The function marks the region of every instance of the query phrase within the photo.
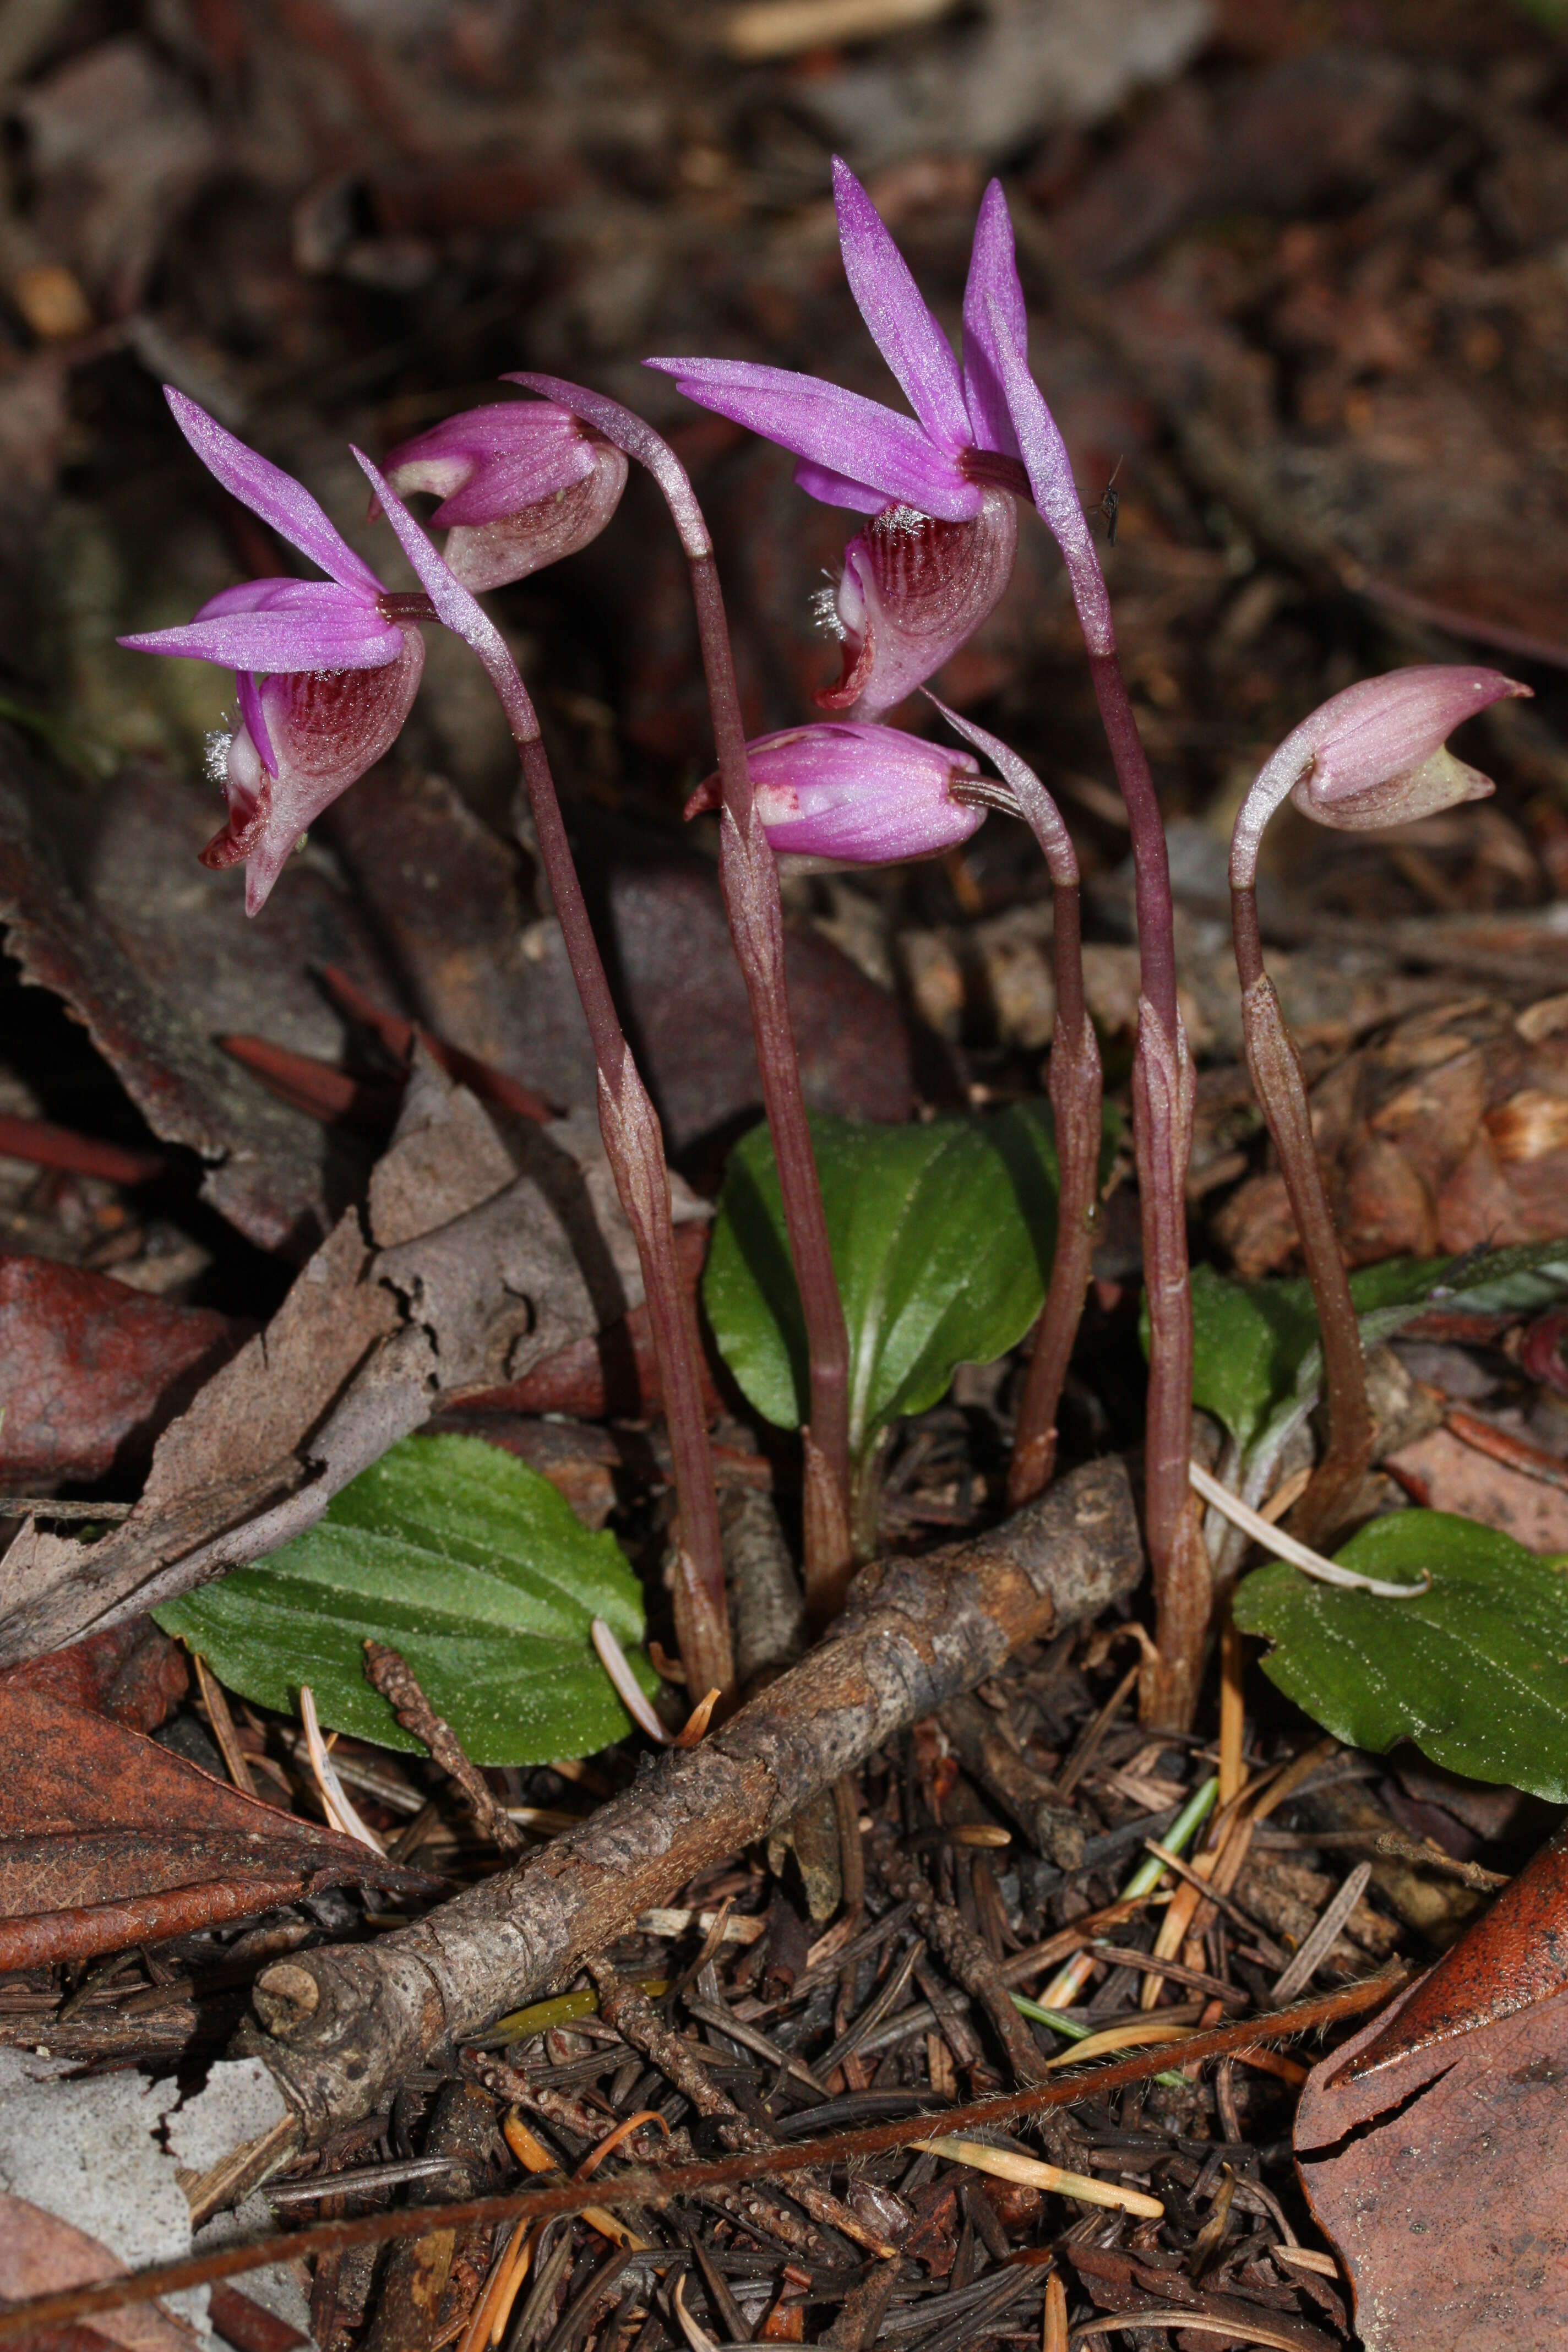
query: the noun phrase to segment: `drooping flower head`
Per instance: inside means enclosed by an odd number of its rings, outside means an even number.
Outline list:
[[[1492,781],[1458,759],[1446,749],[1446,738],[1462,722],[1500,699],[1529,696],[1531,688],[1493,670],[1460,665],[1422,665],[1359,681],[1326,700],[1287,737],[1257,776],[1236,819],[1231,853],[1231,887],[1243,891],[1253,887],[1259,843],[1268,818],[1286,798],[1317,823],[1339,829],[1370,829],[1409,822],[1492,793]]]
[[[189,625],[120,639],[129,649],[212,661],[234,668],[240,724],[209,740],[211,766],[227,803],[227,824],[200,855],[210,867],[247,862],[247,914],[258,914],[300,837],[324,809],[391,748],[412,707],[424,664],[423,639],[302,485],[243,444],[182,394],[165,385],[165,398],[186,441],[223,486],[330,575],[326,582],[278,578],[243,583],[210,599]]]
[[[986,806],[979,765],[971,756],[892,728],[870,723],[819,721],[764,736],[746,745],[755,809],[783,872],[801,873],[854,865],[881,865],[937,856],[966,841],[984,820]],[[721,804],[720,780],[715,774],[700,786],[686,803],[687,819]]]
[[[549,403],[503,402],[457,414],[389,452],[382,470],[402,498],[421,490],[442,499],[432,521],[449,531],[443,550],[447,564],[462,584],[478,593],[514,582],[587,545],[611,520],[625,488],[629,469],[626,456],[566,410]]]
[[[980,208],[964,299],[963,366],[865,190],[847,166],[836,159],[833,173],[841,246],[848,283],[873,337],[915,413],[910,416],[828,382],[772,366],[735,361],[658,358],[646,363],[671,375],[687,396],[796,453],[795,482],[815,498],[875,518],[849,545],[829,621],[844,645],[841,685],[816,697],[821,705],[873,719],[911,692],[948,659],[995,606],[1011,575],[1017,527],[1011,489],[1026,486],[1005,389],[1010,361],[1001,343],[1011,337],[1021,353],[1027,335],[1005,202],[999,183],[992,182]]]

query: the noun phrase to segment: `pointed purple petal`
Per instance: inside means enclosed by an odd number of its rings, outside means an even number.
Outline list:
[[[268,773],[276,779],[279,772],[278,762],[267,722],[263,691],[255,675],[242,670],[236,677],[237,698],[240,715]]]
[[[373,610],[346,599],[337,610],[237,612],[214,615],[166,630],[122,637],[118,641],[130,650],[212,661],[236,670],[268,674],[376,668],[396,660],[403,649],[403,633]]]
[[[839,158],[833,164],[835,198],[845,270],[858,308],[880,352],[932,440],[955,453],[966,446],[971,436],[961,373],[948,340],[920,294],[908,266],[858,179]]]
[[[1047,858],[1052,881],[1059,887],[1078,888],[1079,876],[1074,845],[1056,803],[1032,769],[1005,741],[957,713],[928,688],[925,696],[952,728],[974,748],[989,757],[1001,777],[1012,789]]]
[[[165,384],[164,396],[182,433],[201,461],[221,484],[346,589],[372,601],[380,596],[381,585],[368,565],[350,548],[315,499],[297,480],[239,441],[184,394]]]
[[[1014,456],[1021,455],[1005,393],[998,342],[1004,337],[1026,365],[1027,329],[1026,307],[1016,262],[1012,224],[1000,182],[993,179],[985,193],[977,221],[963,304],[964,385],[969,418],[977,446]]]
[[[955,460],[935,446],[914,420],[821,379],[752,362],[692,359],[653,359],[644,363],[674,376],[686,396],[838,475],[942,520],[963,520],[979,511],[981,492],[960,474]]]
[[[497,628],[471,592],[459,582],[415,519],[363,452],[351,444],[353,457],[363,471],[404,551],[444,625],[460,637],[479,656],[495,680],[503,680],[517,698],[517,708],[537,735],[538,728],[531,703]],[[519,718],[509,709],[515,730]]]
[[[997,305],[986,305],[986,318],[1008,411],[1037,509],[1061,551],[1089,652],[1095,657],[1113,650],[1115,638],[1108,594],[1061,434]]]
[[[794,482],[808,495],[822,502],[868,515],[879,513],[888,502],[884,494],[832,469],[801,458],[794,469]]]

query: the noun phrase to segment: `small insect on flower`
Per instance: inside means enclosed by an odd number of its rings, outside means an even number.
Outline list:
[[[746,746],[755,807],[782,872],[827,871],[841,866],[891,864],[939,856],[970,839],[987,814],[984,778],[972,756],[889,727],[868,723],[818,721],[757,739]],[[688,819],[721,804],[717,774],[700,786],[685,805]]]
[[[431,520],[448,530],[443,551],[447,566],[463,584],[478,593],[521,579],[587,545],[609,523],[624,491],[630,466],[624,453],[564,409],[544,401],[496,403],[455,415],[389,451],[382,471],[401,498],[422,490],[443,500]]]
[[[850,286],[867,325],[915,413],[911,417],[823,380],[751,362],[657,358],[646,363],[673,376],[686,395],[796,453],[795,482],[815,498],[873,518],[848,545],[829,624],[844,649],[841,682],[816,695],[819,706],[859,719],[879,718],[922,684],[963,644],[998,603],[1012,575],[1017,529],[1014,492],[1027,488],[1005,397],[998,331],[1022,336],[1024,310],[1005,202],[994,181],[980,207],[964,301],[963,367],[864,188],[844,163],[835,161],[834,182],[842,253]]]
[[[416,621],[406,616],[302,485],[243,444],[182,394],[163,387],[176,423],[196,454],[222,485],[330,575],[324,582],[278,577],[243,583],[210,599],[189,625],[120,639],[129,649],[216,662],[235,669],[239,724],[206,737],[206,768],[226,795],[228,823],[200,855],[212,868],[245,861],[247,914],[258,914],[297,842],[322,811],[392,747],[412,707],[422,671],[425,647]]]

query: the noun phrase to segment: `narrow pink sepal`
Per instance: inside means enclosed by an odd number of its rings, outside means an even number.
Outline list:
[[[846,478],[882,492],[885,501],[900,501],[942,520],[963,520],[979,510],[980,490],[961,473],[955,457],[937,447],[915,420],[837,385],[798,373],[746,362],[654,358],[643,363],[674,377],[685,396]]]
[[[842,256],[851,291],[875,342],[932,442],[957,454],[971,438],[961,372],[946,336],[919,292],[909,267],[859,180],[840,158],[833,159],[833,184]]]
[[[968,414],[976,446],[1016,457],[1022,456],[1006,397],[1000,347],[1003,340],[1026,362],[1028,321],[1016,267],[1012,223],[1000,181],[994,179],[986,189],[978,215],[963,304],[964,385]]]
[[[383,591],[374,572],[344,541],[314,498],[293,478],[247,446],[174,386],[164,385],[164,396],[179,429],[202,462],[221,484],[344,587],[374,601]]]

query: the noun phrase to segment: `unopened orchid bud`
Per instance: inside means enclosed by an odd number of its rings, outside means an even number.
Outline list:
[[[1012,575],[1018,520],[1014,499],[1003,489],[986,488],[979,514],[964,520],[941,520],[902,505],[889,506],[847,547],[844,572],[835,595],[822,600],[822,618],[842,641],[845,671],[838,685],[813,695],[819,708],[877,719],[921,686],[969,637],[997,604]]]
[[[184,395],[165,386],[165,397],[180,429],[202,462],[222,485],[331,576],[323,582],[279,577],[243,583],[211,598],[187,625],[120,639],[129,649],[211,661],[235,669],[239,725],[208,738],[209,768],[227,801],[228,822],[201,855],[212,868],[247,862],[247,914],[257,915],[300,838],[323,810],[390,749],[413,706],[425,656],[416,620],[346,542],[304,486],[239,441]]]
[[[981,782],[979,767],[968,754],[931,743],[891,727],[853,722],[817,722],[758,739],[746,747],[756,811],[783,872],[821,871],[842,866],[890,864],[938,856],[963,843],[978,829],[986,813],[984,803],[961,797],[967,784]],[[685,807],[687,818],[721,804],[719,779],[714,775],[694,793]]]
[[[1286,739],[1258,775],[1237,817],[1232,842],[1232,887],[1249,890],[1255,878],[1258,843],[1268,818],[1286,798],[1319,824],[1347,830],[1379,828],[1409,822],[1492,793],[1492,781],[1447,752],[1445,740],[1456,727],[1500,699],[1528,696],[1531,689],[1493,670],[1459,665],[1425,665],[1357,682],[1327,700]]]
[[[604,529],[615,512],[628,477],[628,460],[621,451],[563,408],[544,402],[506,402],[462,412],[390,451],[382,470],[402,498],[423,490],[443,500],[431,520],[449,531],[443,550],[447,565],[462,583],[476,593],[515,582],[587,545]]]

